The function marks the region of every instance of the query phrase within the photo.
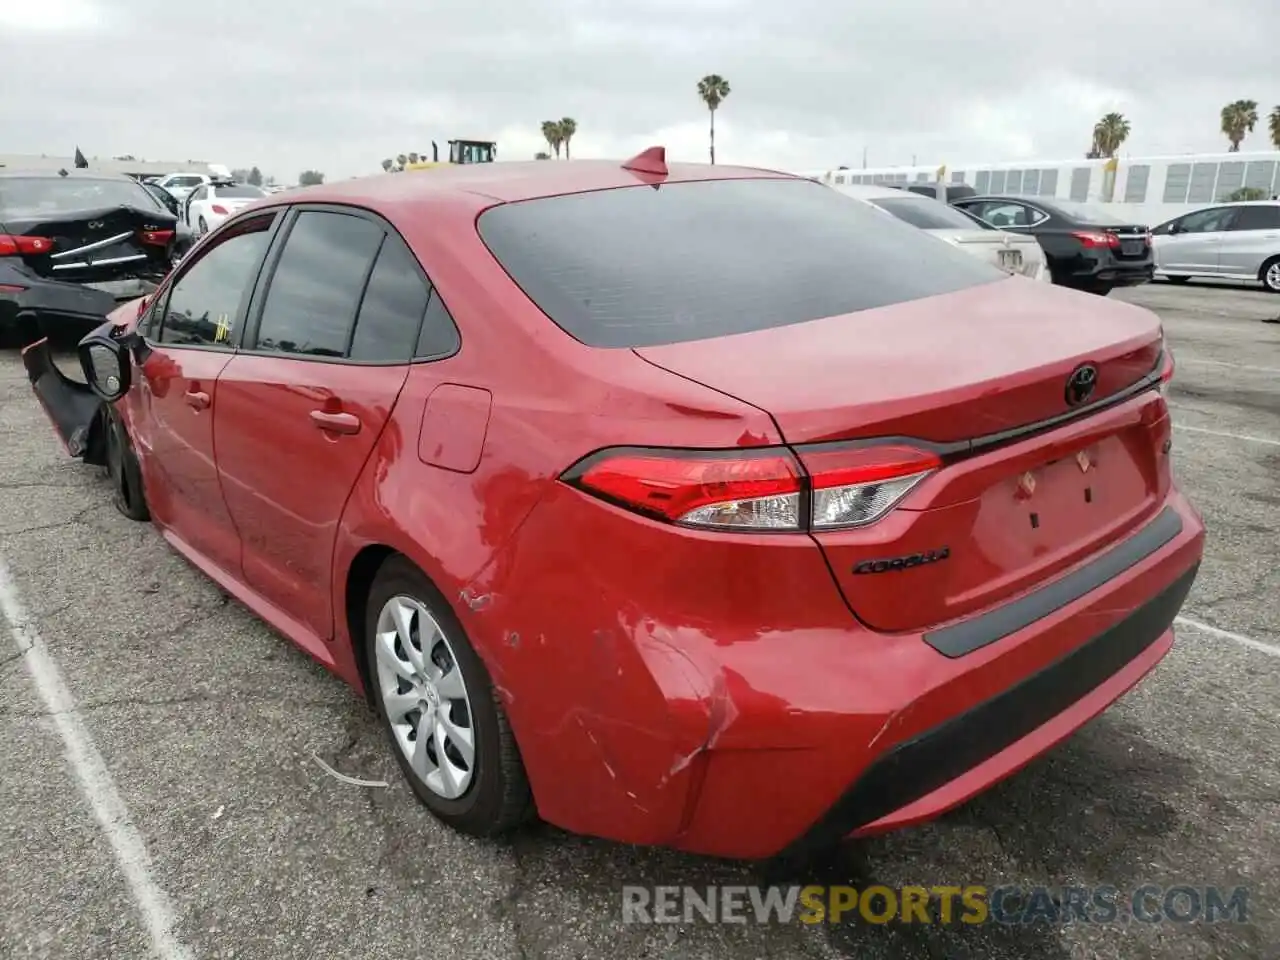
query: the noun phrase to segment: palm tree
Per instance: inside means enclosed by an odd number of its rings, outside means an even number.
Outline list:
[[[1229,152],[1238,152],[1240,144],[1248,133],[1253,131],[1258,119],[1257,102],[1250,100],[1238,100],[1223,107],[1220,115],[1222,132],[1230,142]]]
[[[556,158],[559,158],[560,148],[562,141],[558,122],[549,120],[541,122],[541,132],[550,149],[554,152]]]
[[[1095,125],[1093,132],[1093,146],[1091,153],[1101,157],[1112,158],[1131,133],[1130,123],[1119,112],[1110,112],[1101,118]]]
[[[1269,129],[1272,142],[1276,149],[1280,151],[1280,104],[1274,107],[1269,116]]]
[[[389,158],[387,158],[382,161],[382,167],[385,172],[391,172],[393,165],[393,161]]]
[[[397,157],[397,162],[399,170],[403,170],[408,162],[408,158],[406,154],[401,153]]]
[[[715,160],[715,141],[714,122],[715,112],[730,93],[730,86],[727,80],[716,74],[705,75],[697,84],[698,94],[709,110],[710,116],[710,161],[714,166]]]
[[[576,122],[573,118],[565,117],[559,121],[558,126],[559,133],[564,147],[566,160],[570,159],[570,142],[572,138],[576,133]]]

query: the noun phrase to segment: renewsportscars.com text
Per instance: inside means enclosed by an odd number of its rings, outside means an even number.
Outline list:
[[[1248,922],[1248,889],[1147,884],[1127,891],[1113,886],[1020,887],[1011,885],[921,886],[855,888],[850,886],[721,886],[717,887],[663,886],[624,886],[622,893],[623,921],[629,923],[836,923],[1011,924]]]

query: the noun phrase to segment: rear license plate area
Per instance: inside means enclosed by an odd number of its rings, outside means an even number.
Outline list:
[[[1021,271],[1023,264],[1023,256],[1021,251],[1017,250],[998,250],[998,261],[1001,268],[1012,272]]]
[[[1146,250],[1146,245],[1144,241],[1138,240],[1122,240],[1121,245],[1121,253],[1126,256],[1140,256],[1144,254]]]

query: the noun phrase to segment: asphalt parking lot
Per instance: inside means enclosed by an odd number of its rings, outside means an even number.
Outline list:
[[[0,958],[148,958],[157,932],[163,958],[483,958],[963,958],[1009,960],[1280,957],[1280,416],[1280,326],[1258,322],[1280,311],[1280,299],[1254,290],[1156,284],[1118,295],[1160,313],[1179,363],[1173,387],[1176,470],[1209,525],[1208,551],[1171,654],[1144,682],[1070,741],[1002,785],[933,825],[854,845],[788,880],[823,883],[1064,885],[1248,887],[1248,920],[1215,924],[931,925],[642,925],[621,923],[622,884],[764,883],[761,868],[620,846],[535,828],[511,843],[479,843],[446,832],[413,800],[366,708],[349,689],[266,628],[165,547],[153,529],[117,515],[96,472],[67,459],[38,409],[14,351],[0,352],[0,595],[26,612],[21,642],[0,622]],[[334,778],[316,759],[350,777],[390,784],[364,787]],[[47,659],[19,650],[36,635]]]

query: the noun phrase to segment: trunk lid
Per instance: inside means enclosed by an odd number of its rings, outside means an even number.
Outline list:
[[[1095,366],[1097,387],[1088,403],[1119,393],[1153,373],[1162,348],[1162,332],[1156,315],[1137,307],[1018,278],[958,293],[738,336],[636,349],[645,360],[770,412],[786,442],[794,446],[837,440],[895,437],[952,445],[959,455],[913,489],[900,506],[867,527],[814,533],[850,606],[867,625],[888,632],[920,630],[983,610],[1044,581],[1127,534],[1155,513],[1169,484],[1167,460],[1161,448],[1170,428],[1164,400],[1153,390],[1079,419],[1070,419],[1067,380],[1082,363]],[[1055,418],[1068,421],[1049,432],[971,450],[969,442]],[[875,563],[919,556],[930,560],[877,568]]]
[[[981,257],[996,266],[1011,273],[1035,277],[1043,260],[1043,255],[1036,237],[978,228],[971,230],[932,230],[931,233]]]
[[[176,218],[167,212],[157,209],[147,210],[129,205],[44,216],[9,217],[6,221],[6,232],[15,236],[44,237],[52,242],[49,252],[24,256],[23,260],[32,271],[44,277],[67,282],[99,282],[167,270],[169,262],[168,251],[176,225]]]

